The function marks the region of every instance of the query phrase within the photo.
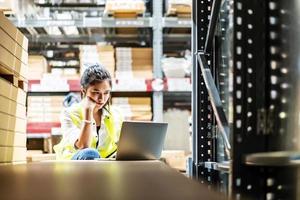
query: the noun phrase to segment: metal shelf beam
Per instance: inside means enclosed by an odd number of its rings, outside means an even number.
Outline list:
[[[62,27],[72,26],[79,27],[104,28],[123,27],[132,27],[143,28],[152,27],[152,18],[150,17],[143,17],[131,19],[118,19],[110,17],[85,17],[87,18],[69,20],[69,19],[34,19],[22,19],[10,18],[10,19],[14,24],[16,26],[20,28],[37,27],[49,27],[53,26]]]
[[[185,18],[169,17],[164,17],[162,23],[164,28],[191,28],[192,23],[190,18]]]
[[[74,43],[92,43],[108,41],[112,42],[116,41],[120,42],[141,41],[150,41],[151,37],[150,35],[138,35],[134,34],[122,35],[107,36],[106,34],[95,34],[88,36],[90,35],[30,35],[26,34],[26,36],[29,40],[30,42],[47,43],[59,42]],[[166,42],[188,42],[191,40],[190,39],[189,35],[185,34],[163,34],[163,41]]]
[[[148,41],[150,40],[150,36],[145,35],[141,36],[137,35],[123,35],[107,36],[104,34],[94,34],[89,36],[90,35],[35,35],[37,36],[31,35],[26,35],[30,42],[43,43],[52,43],[56,42],[61,43],[61,42],[68,43],[80,43],[80,44],[84,43],[88,43],[107,42],[112,42],[117,41],[121,42],[140,41]]]
[[[84,17],[86,18],[76,19],[25,19],[9,18],[16,26],[20,28],[36,27],[43,27],[56,26],[61,27],[74,26],[84,28],[84,27],[99,28],[129,27],[146,28],[154,27],[153,18],[149,17],[144,17],[129,19],[121,19],[110,17]],[[162,21],[161,26],[165,28],[191,28],[191,19],[187,18],[167,17],[162,17]]]

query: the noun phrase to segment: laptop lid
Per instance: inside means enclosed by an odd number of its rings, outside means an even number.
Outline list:
[[[167,129],[167,123],[146,122],[128,121],[124,121],[121,129],[121,133],[119,141],[116,159],[119,160],[151,160],[160,158],[163,147]]]

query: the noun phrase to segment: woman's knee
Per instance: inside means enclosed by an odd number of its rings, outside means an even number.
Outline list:
[[[99,152],[95,149],[91,148],[85,148],[87,149],[83,149],[78,152],[74,155],[73,159],[78,160],[92,160],[98,158],[100,158]]]
[[[96,149],[90,148],[86,148],[88,149],[84,149],[82,150],[84,154],[88,157],[99,158],[100,156],[99,157],[99,153]]]

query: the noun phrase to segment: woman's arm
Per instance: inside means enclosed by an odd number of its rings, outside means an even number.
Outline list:
[[[83,101],[84,113],[83,125],[80,132],[78,140],[75,143],[75,147],[78,147],[76,148],[81,149],[88,148],[91,143],[92,135],[92,126],[93,112],[96,104],[95,103],[90,97],[86,97]]]
[[[75,143],[75,148],[76,146],[79,150],[80,149],[88,148],[91,142],[92,134],[92,121],[93,109],[91,108],[85,108],[84,111],[84,122],[78,139]]]

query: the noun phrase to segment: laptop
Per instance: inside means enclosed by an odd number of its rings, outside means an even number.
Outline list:
[[[160,158],[163,147],[167,129],[168,123],[145,122],[129,121],[124,121],[121,129],[120,140],[119,138],[118,148],[116,156],[116,160],[154,160]]]

